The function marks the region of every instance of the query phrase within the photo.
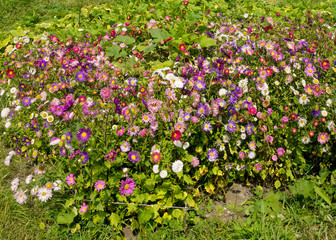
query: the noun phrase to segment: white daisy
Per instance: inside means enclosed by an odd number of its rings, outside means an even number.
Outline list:
[[[302,137],[302,143],[304,144],[308,144],[310,141],[310,137],[309,136],[306,136]]]
[[[61,180],[57,180],[53,183],[53,187],[54,191],[58,191],[61,190],[62,186],[61,188],[62,181]]]
[[[322,116],[325,117],[329,114],[328,113],[326,110],[322,110],[321,113]]]
[[[299,125],[299,127],[303,127],[306,126],[307,122],[308,121],[304,118],[300,118],[298,121]]]
[[[160,176],[162,179],[166,178],[168,174],[166,170],[161,170],[160,175]]]
[[[159,165],[157,164],[153,166],[153,171],[155,174],[159,173]]]
[[[176,160],[172,165],[172,170],[173,172],[178,173],[182,171],[183,167],[183,162],[180,160]]]
[[[49,189],[45,187],[41,187],[43,188],[39,188],[37,192],[38,199],[42,202],[45,202],[52,197],[52,191]]]
[[[17,202],[17,203],[21,204],[26,203],[27,197],[25,193],[27,191],[23,191],[20,189],[21,190],[17,191],[15,195],[14,196],[14,197]]]
[[[224,135],[222,138],[224,143],[228,143],[230,141],[230,137],[228,135]]]
[[[1,117],[4,118],[8,117],[9,113],[10,113],[10,109],[8,108],[4,108],[1,112]]]
[[[250,159],[254,159],[256,155],[254,151],[250,151],[248,154],[248,158]]]
[[[329,108],[332,104],[332,101],[333,100],[329,99],[326,101],[326,104]]]
[[[299,103],[303,105],[306,105],[309,101],[308,97],[306,96],[308,95],[303,94],[302,95],[299,99]]]
[[[36,196],[36,195],[38,191],[38,186],[36,186],[31,189],[31,194],[32,196]]]

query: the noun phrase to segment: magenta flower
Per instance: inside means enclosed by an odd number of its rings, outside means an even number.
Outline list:
[[[319,133],[318,137],[318,141],[320,144],[324,144],[328,142],[329,138],[329,135],[326,133]]]
[[[274,161],[277,161],[278,158],[276,154],[275,153],[272,157],[273,162]]]
[[[131,151],[130,153],[129,151],[128,157],[131,162],[137,162],[141,159],[140,158],[139,152],[135,151]]]
[[[122,186],[119,189],[120,193],[125,196],[130,195],[132,194],[135,188],[135,183],[132,178],[128,178],[127,180],[126,178],[126,181],[121,180],[121,182]]]
[[[84,202],[80,209],[80,213],[85,213],[88,209],[88,207]]]
[[[282,148],[278,148],[277,151],[278,156],[283,156],[285,154],[285,150]]]
[[[75,180],[77,179],[72,175],[74,174],[71,174],[67,176],[66,181],[66,182],[68,185],[69,186],[73,184],[76,184]]]
[[[262,168],[261,164],[257,163],[259,164],[255,164],[255,168],[257,171],[261,171],[262,169]]]
[[[266,135],[265,137],[265,141],[271,143],[273,142],[273,137],[269,135]]]
[[[87,142],[92,134],[91,130],[88,128],[81,128],[77,134],[77,138],[79,141],[84,143]]]
[[[245,152],[240,152],[239,154],[239,158],[244,159],[246,157]]]
[[[107,87],[106,87],[102,89],[101,88],[100,94],[102,98],[102,99],[106,100],[106,99],[110,98],[111,94],[111,89]]]
[[[95,184],[95,188],[98,192],[103,189],[105,189],[105,182],[101,180],[98,180]]]

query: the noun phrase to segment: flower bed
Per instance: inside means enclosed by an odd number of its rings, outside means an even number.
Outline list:
[[[237,23],[220,13],[205,22],[191,25],[183,37],[178,30],[184,22],[180,19],[172,20],[167,16],[163,21],[149,20],[145,26],[132,25],[128,22],[113,25],[105,35],[96,38],[85,32],[80,39],[60,39],[55,35],[44,34],[39,40],[33,41],[27,36],[14,39],[15,47],[4,54],[4,69],[1,74],[1,87],[6,93],[7,107],[1,111],[6,133],[2,136],[12,149],[5,161],[5,165],[9,165],[12,157],[18,154],[23,163],[33,166],[31,174],[24,179],[14,179],[11,187],[19,204],[36,199],[45,203],[55,195],[65,200],[65,209],[60,212],[57,222],[69,224],[83,220],[96,223],[109,219],[111,225],[119,229],[122,223],[131,222],[134,229],[150,220],[156,225],[172,217],[183,218],[183,209],[168,210],[158,205],[198,208],[199,195],[205,192],[219,195],[231,181],[269,181],[278,189],[281,184],[307,172],[318,161],[322,167],[331,168],[334,148],[335,118],[334,104],[335,72],[333,57],[334,38],[333,27],[326,24],[322,18],[307,14],[307,23],[296,24],[287,19],[269,17],[258,19],[248,16]],[[114,203],[154,204],[156,207],[121,206]]]

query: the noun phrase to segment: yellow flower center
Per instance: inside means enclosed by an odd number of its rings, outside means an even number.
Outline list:
[[[124,187],[125,190],[129,189],[129,184],[126,184]]]

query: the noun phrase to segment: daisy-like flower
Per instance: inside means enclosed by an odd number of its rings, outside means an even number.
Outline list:
[[[88,207],[84,202],[80,209],[80,213],[85,213],[88,209]]]
[[[208,151],[208,158],[210,162],[213,162],[217,160],[218,156],[218,151],[214,148],[210,149]]]
[[[60,180],[56,180],[53,184],[53,190],[57,192],[57,191],[61,190],[62,186],[61,187],[62,181]]]
[[[307,96],[308,95],[302,94],[300,98],[299,99],[299,103],[303,105],[306,105],[309,101],[310,103],[310,101]]]
[[[286,151],[282,148],[278,148],[277,151],[278,156],[284,156],[285,152]]]
[[[121,151],[124,152],[128,152],[131,148],[130,144],[126,141],[123,141],[123,142],[120,147]]]
[[[273,156],[272,154],[272,159],[273,161],[277,161],[278,157],[275,153]]]
[[[319,133],[318,137],[318,141],[320,144],[324,144],[328,142],[329,138],[329,135],[326,133]]]
[[[229,136],[225,134],[222,138],[224,143],[228,143],[230,141],[230,137]]]
[[[38,199],[42,202],[45,202],[52,197],[52,191],[49,189],[45,187],[41,187],[43,188],[39,188],[37,192]]]
[[[261,171],[262,169],[262,168],[261,164],[257,163],[259,164],[255,164],[255,168],[257,171]]]
[[[76,136],[77,136],[77,138],[79,141],[84,143],[87,142],[92,134],[91,130],[88,128],[83,128],[79,129],[79,131]]]
[[[325,117],[329,114],[328,113],[326,110],[322,110],[321,113],[322,116]]]
[[[326,106],[329,107],[332,105],[332,100],[330,99],[329,98],[326,102]]]
[[[66,181],[66,182],[68,185],[69,186],[73,184],[76,184],[75,180],[77,179],[72,175],[74,174],[71,174],[67,176]]]
[[[192,161],[191,162],[191,163],[193,167],[197,167],[199,164],[199,159],[197,157],[193,157]]]
[[[98,180],[95,184],[95,188],[98,192],[104,189],[105,189],[105,182],[101,180]]]
[[[119,189],[120,193],[125,196],[127,196],[128,194],[128,196],[132,194],[135,188],[136,187],[135,182],[132,178],[127,178],[125,181],[121,180],[121,185],[122,185]]]
[[[128,153],[128,157],[131,162],[136,162],[140,161],[140,157],[139,152],[135,151],[132,151]]]
[[[26,203],[27,197],[25,193],[28,190],[24,191],[23,192],[20,188],[19,192],[18,190],[15,195],[14,196],[14,197],[18,204],[22,204]]]
[[[203,130],[207,132],[211,131],[212,130],[212,126],[210,122],[208,121],[204,123],[203,126]]]
[[[298,121],[299,125],[300,128],[301,126],[301,128],[306,126],[307,122],[308,121],[304,118],[300,118]]]
[[[163,180],[164,179],[167,177],[168,173],[166,170],[161,170],[160,172],[160,176]]]
[[[154,152],[151,157],[154,162],[155,163],[159,162],[161,159],[161,153],[157,152]]]
[[[310,141],[310,137],[309,136],[306,136],[302,137],[302,143],[304,144],[308,144]]]
[[[250,151],[248,154],[248,158],[250,159],[254,159],[256,155],[254,151]]]
[[[173,172],[178,173],[182,171],[183,167],[183,162],[180,160],[176,160],[172,165],[172,170]]]
[[[155,174],[159,173],[159,165],[157,164],[156,163],[153,167],[153,171]]]

